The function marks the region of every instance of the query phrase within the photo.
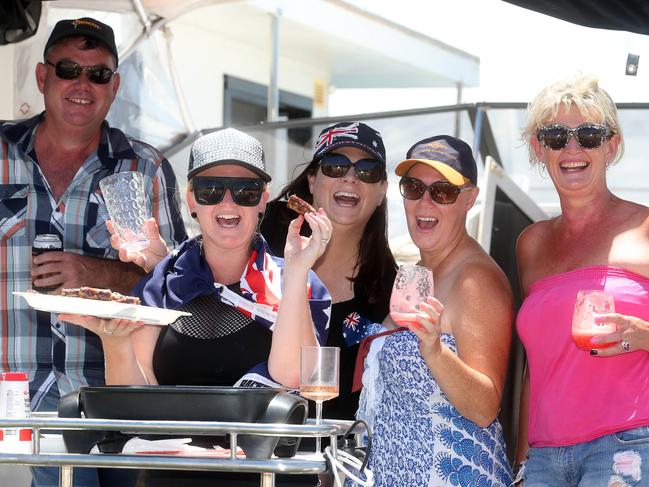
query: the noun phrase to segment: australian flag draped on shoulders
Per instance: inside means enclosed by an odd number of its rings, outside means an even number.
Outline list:
[[[240,279],[240,294],[234,293],[223,285],[214,282],[212,272],[202,254],[202,237],[196,237],[185,241],[155,267],[153,271],[143,278],[134,288],[134,295],[139,296],[144,304],[169,309],[176,309],[200,296],[213,295],[222,303],[235,307],[245,315],[272,331],[280,304],[284,265],[284,259],[271,254],[263,237],[259,235],[254,239],[252,254]],[[318,343],[323,345],[327,339],[331,309],[331,298],[327,289],[313,271],[309,271],[307,292],[311,314]],[[234,385],[244,387],[283,387],[271,379],[266,363],[257,364]]]

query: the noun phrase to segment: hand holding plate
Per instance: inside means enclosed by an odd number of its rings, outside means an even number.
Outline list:
[[[84,315],[66,314],[58,314],[58,320],[74,324],[81,326],[98,335],[104,340],[106,338],[114,338],[127,337],[135,330],[144,325],[144,322],[124,319],[110,319]]]

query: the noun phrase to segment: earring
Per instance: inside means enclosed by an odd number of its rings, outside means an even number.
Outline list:
[[[259,211],[258,214],[258,219],[261,220],[262,220],[264,216],[264,212]]]
[[[546,179],[548,175],[546,165],[544,161],[539,161],[539,175],[544,179]]]
[[[191,212],[190,215],[193,219],[197,219],[197,213],[195,212]]]

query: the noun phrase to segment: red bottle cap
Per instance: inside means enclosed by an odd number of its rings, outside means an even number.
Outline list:
[[[2,374],[1,379],[5,381],[28,381],[28,374],[23,372],[5,372],[3,373]]]

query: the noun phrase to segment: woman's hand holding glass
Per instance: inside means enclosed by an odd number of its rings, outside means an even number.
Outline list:
[[[291,222],[288,229],[287,238],[284,254],[286,268],[300,267],[309,270],[324,252],[332,234],[332,225],[324,210],[320,209],[317,212],[309,213],[299,216]],[[305,220],[310,226],[312,233],[310,237],[305,237],[300,235],[300,228]]]
[[[144,229],[149,241],[149,245],[145,248],[137,250],[132,250],[126,247],[116,232],[112,223],[109,219],[106,223],[111,236],[111,244],[119,253],[120,260],[124,262],[133,262],[139,266],[147,272],[151,271],[153,267],[169,254],[169,250],[164,240],[160,235],[159,229],[155,218],[150,218],[144,221]]]
[[[606,357],[640,350],[649,351],[649,323],[639,318],[618,313],[601,314],[595,318],[595,323],[604,323],[616,326],[616,330],[611,333],[602,335],[592,338],[592,343],[604,343],[615,342],[614,346],[597,350],[596,356]]]
[[[423,313],[418,309],[419,303],[425,302],[428,296],[432,296],[434,292],[434,288],[432,272],[427,268],[419,265],[411,264],[405,264],[400,266],[394,281],[390,299],[390,317],[395,324],[406,328],[410,328],[418,323],[417,316]]]
[[[441,317],[444,307],[442,303],[433,296],[428,296],[425,302],[421,302],[418,306],[417,323],[410,326],[409,330],[413,332],[419,339],[419,350],[424,357],[440,353],[442,348],[440,339],[441,329]]]

